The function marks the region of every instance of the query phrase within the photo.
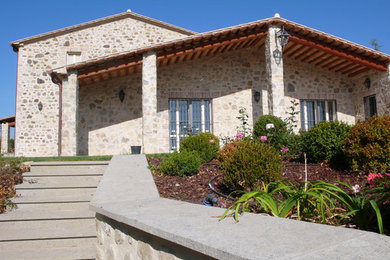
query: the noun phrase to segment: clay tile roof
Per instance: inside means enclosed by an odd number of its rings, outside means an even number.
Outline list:
[[[122,13],[102,18],[87,22],[71,26],[56,30],[26,38],[14,41],[9,44],[13,47],[17,49],[21,44],[28,43],[44,39],[71,32],[95,26],[126,18],[130,17],[147,23],[155,25],[187,35],[192,35],[196,33],[196,32],[189,30],[176,26],[154,19],[136,13],[129,11],[127,11]]]
[[[10,123],[15,122],[15,116],[7,116],[9,117],[0,118],[0,124],[5,123]]]
[[[66,67],[69,70],[75,69],[79,71],[79,74],[87,74],[93,71],[104,69],[133,61],[138,61],[142,60],[142,54],[150,51],[154,51],[159,55],[166,55],[170,53],[181,52],[201,46],[206,46],[230,39],[257,34],[266,33],[269,24],[276,24],[284,26],[291,36],[291,40],[310,44],[326,48],[330,48],[335,51],[350,57],[354,57],[377,64],[382,70],[386,70],[386,66],[390,63],[390,56],[386,54],[346,40],[296,23],[279,17],[274,17],[266,19],[203,33],[192,35],[179,39],[133,50],[105,56],[73,64]]]

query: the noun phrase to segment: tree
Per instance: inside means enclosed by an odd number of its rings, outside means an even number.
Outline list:
[[[372,39],[370,43],[370,45],[372,45],[374,49],[380,51],[380,48],[384,46],[379,45],[379,44],[376,39]]]

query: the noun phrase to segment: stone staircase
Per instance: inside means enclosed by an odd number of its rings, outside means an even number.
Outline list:
[[[32,163],[30,172],[25,173],[23,183],[16,186],[18,196],[12,200],[17,205],[17,209],[8,212],[0,215],[0,258],[9,260],[16,259],[95,259],[96,251],[96,236],[95,217],[93,212],[89,210],[89,203],[109,162],[95,162],[60,162]]]

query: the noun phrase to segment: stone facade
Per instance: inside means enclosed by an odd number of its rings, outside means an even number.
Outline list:
[[[120,260],[143,260],[147,259],[170,260],[177,260],[181,259],[192,260],[210,260],[215,258],[213,258],[206,256],[192,250],[150,234],[108,218],[98,214],[96,216],[97,240],[97,254],[96,259],[101,260]]]
[[[81,52],[81,59],[86,60],[107,55],[179,38],[187,36],[180,32],[143,21],[129,17],[80,29],[25,43],[18,51],[18,68],[16,110],[15,156],[58,156],[59,104],[59,87],[52,82],[46,71],[66,65],[67,52]],[[39,111],[37,106],[40,101],[43,105],[43,110]]]
[[[61,88],[53,83],[46,71],[65,65],[67,52],[81,52],[81,59],[86,60],[184,37],[183,33],[176,30],[128,17],[121,19],[52,36],[26,43],[19,48],[18,60],[17,98],[15,144],[16,156],[33,156],[125,154],[130,152],[130,146],[142,146],[144,153],[169,153],[169,112],[168,107],[170,99],[207,99],[211,101],[212,132],[219,137],[231,137],[235,135],[240,122],[237,118],[239,109],[244,107],[249,115],[249,128],[261,115],[271,114],[285,119],[288,115],[292,100],[336,100],[337,120],[352,124],[364,117],[364,97],[375,94],[377,98],[378,115],[390,114],[390,72],[369,72],[357,77],[350,77],[284,56],[275,33],[282,28],[275,25],[269,25],[264,47],[249,47],[171,64],[167,66],[157,67],[157,54],[153,52],[143,53],[142,69],[126,76],[109,79],[87,85],[78,86],[77,71],[68,71]],[[366,77],[371,78],[372,88],[366,89],[363,83]],[[254,100],[254,95],[257,91],[261,94],[259,102]],[[121,91],[126,94],[123,102],[118,98]],[[298,127],[296,131],[300,128],[300,116],[298,116]],[[37,109],[40,102],[43,106],[42,110]],[[62,103],[62,109],[60,113],[60,99]]]
[[[0,154],[7,154],[9,151],[9,141],[10,129],[8,123],[2,123],[1,126],[1,147]]]

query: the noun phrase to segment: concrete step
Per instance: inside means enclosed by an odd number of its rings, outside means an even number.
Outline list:
[[[43,189],[19,190],[17,191],[18,197],[13,198],[12,201],[17,204],[32,203],[41,203],[64,202],[86,202],[90,201],[92,197],[96,190],[96,188],[75,188],[71,189],[49,189],[47,190]]]
[[[38,175],[79,175],[81,174],[86,175],[103,174],[108,164],[108,161],[92,161],[90,162],[43,162],[31,163],[30,166],[31,170],[31,174]]]
[[[14,260],[44,260],[77,259],[95,259],[96,251],[96,238],[80,238],[78,239],[66,239],[44,240],[18,241],[4,242],[0,244],[1,259]]]
[[[94,218],[95,214],[89,210],[89,202],[81,202],[79,203],[58,203],[36,204],[24,204],[18,205],[17,209],[0,214],[0,222],[10,221],[35,220],[59,219],[82,218]]]
[[[95,219],[71,219],[69,220],[56,220],[34,221],[26,221],[4,222],[0,222],[0,241],[10,241],[40,239],[74,238],[96,237],[95,224]]]
[[[16,190],[27,189],[51,189],[60,188],[93,187],[97,187],[98,184],[102,176],[47,176],[43,177],[23,177],[23,183],[15,186]]]

